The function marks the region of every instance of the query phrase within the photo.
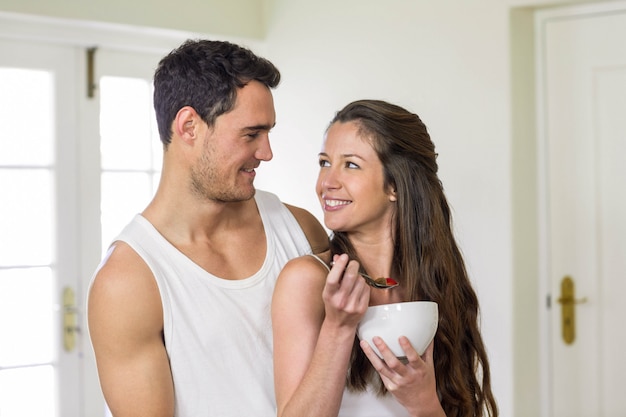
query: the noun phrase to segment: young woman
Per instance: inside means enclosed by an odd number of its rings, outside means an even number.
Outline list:
[[[381,101],[364,100],[351,103],[337,113],[329,126],[319,159],[320,169],[316,190],[324,212],[324,222],[333,232],[330,252],[321,257],[307,256],[290,261],[279,276],[272,304],[274,339],[275,382],[278,416],[315,416],[370,417],[401,416],[498,416],[497,406],[491,391],[489,366],[478,325],[478,303],[452,232],[450,211],[437,172],[436,153],[426,128],[418,116],[398,106]],[[384,357],[379,359],[370,346],[356,337],[357,326],[368,306],[414,300],[430,300],[438,303],[440,319],[435,339],[421,357],[406,338],[399,338],[407,360],[397,359],[380,338],[373,340]],[[391,277],[401,284],[391,290],[368,287],[360,272],[375,277]]]

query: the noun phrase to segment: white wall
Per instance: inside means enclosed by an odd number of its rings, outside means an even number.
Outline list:
[[[0,0],[0,11],[60,18],[154,27],[190,32],[205,33],[218,33],[224,35],[255,38],[262,38],[265,26],[265,8],[262,0],[188,0],[184,2],[169,1],[135,0],[47,0],[40,1],[26,0]]]

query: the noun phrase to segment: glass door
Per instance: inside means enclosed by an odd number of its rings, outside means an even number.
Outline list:
[[[87,53],[83,47],[0,39],[0,204],[0,417],[46,416],[53,417],[103,416],[105,412],[85,320],[85,300],[90,278],[109,243],[134,214],[142,211],[154,193],[160,173],[162,152],[153,115],[151,78],[161,54],[96,49],[94,67],[95,95],[87,98]]]
[[[0,351],[0,415],[4,417],[77,415],[81,393],[79,378],[79,346],[83,331],[79,327],[80,310],[72,299],[63,307],[62,289],[75,294],[78,287],[79,273],[75,259],[78,254],[77,230],[76,163],[75,97],[76,93],[76,52],[73,48],[44,46],[23,42],[0,40],[0,189]],[[72,399],[61,404],[60,398]]]
[[[98,81],[100,109],[99,113],[101,162],[101,199],[102,251],[105,252],[111,241],[131,219],[137,213],[142,211],[150,200],[156,190],[160,176],[163,152],[157,129],[152,100],[152,76],[162,55],[103,49],[97,51],[96,64]]]

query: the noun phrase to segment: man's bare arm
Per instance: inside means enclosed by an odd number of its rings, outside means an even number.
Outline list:
[[[89,293],[88,310],[88,324],[97,364],[100,381],[105,398],[114,417],[172,417],[174,413],[174,393],[171,373],[162,335],[163,319],[160,293],[150,270],[141,258],[126,244],[117,243],[97,273]]]

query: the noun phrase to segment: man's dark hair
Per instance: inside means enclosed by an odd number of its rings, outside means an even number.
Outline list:
[[[218,116],[231,110],[235,103],[237,90],[253,80],[259,81],[269,88],[274,88],[280,83],[280,72],[270,61],[256,55],[248,49],[225,41],[197,40],[188,40],[161,60],[154,74],[154,104],[159,134],[162,142],[166,147],[171,141],[171,125],[177,113],[182,107],[191,106],[208,125],[212,126]]]

